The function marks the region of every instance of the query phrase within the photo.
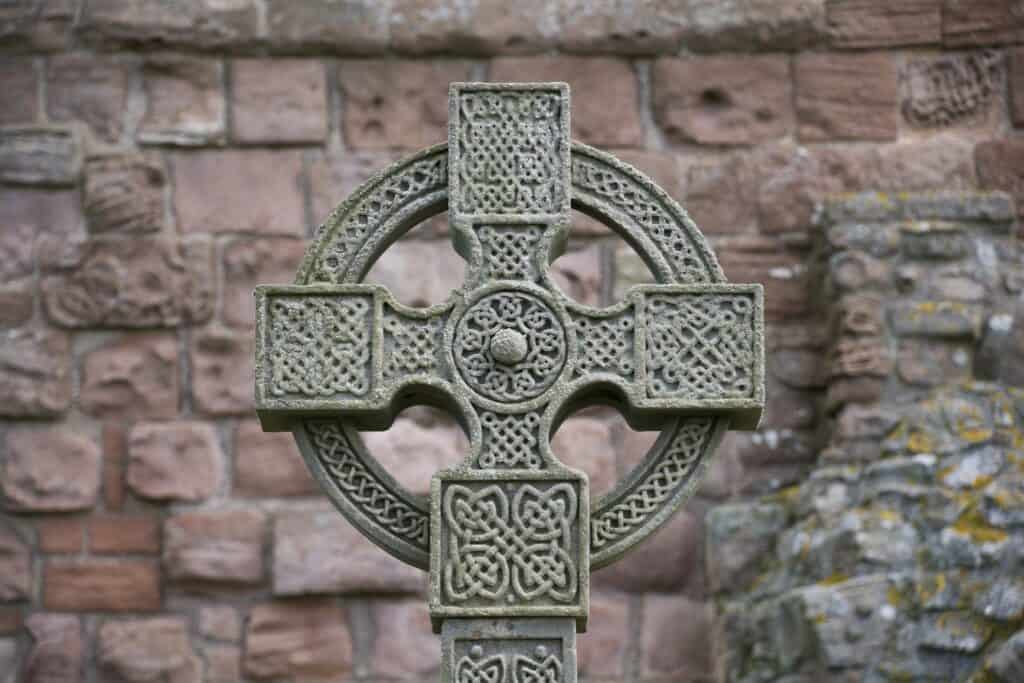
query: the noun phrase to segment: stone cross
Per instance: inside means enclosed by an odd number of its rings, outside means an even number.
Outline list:
[[[310,248],[294,284],[257,287],[256,407],[265,430],[292,430],[308,465],[342,513],[380,547],[430,573],[429,609],[442,643],[442,680],[463,683],[575,682],[575,634],[586,629],[590,571],[613,561],[663,523],[691,491],[726,428],[754,429],[764,404],[761,286],[728,284],[702,235],[680,207],[643,175],[613,157],[569,140],[569,87],[561,83],[458,83],[450,85],[449,142],[407,158],[368,181],[330,215]],[[591,308],[570,300],[553,284],[547,267],[565,248],[572,207],[601,219],[639,251],[660,284],[632,288],[625,300],[608,308]],[[472,444],[462,464],[434,475],[428,502],[404,490],[367,452],[357,431],[386,428],[406,406],[420,403],[447,408],[457,415]],[[401,233],[447,206],[455,249],[468,261],[466,282],[442,304],[421,310],[400,305],[382,286],[360,283],[374,261]],[[557,462],[549,447],[549,437],[568,413],[595,403],[615,405],[634,428],[662,430],[643,463],[606,496],[592,502],[586,476]]]

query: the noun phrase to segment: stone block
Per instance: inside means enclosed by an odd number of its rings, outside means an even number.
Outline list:
[[[907,122],[913,127],[935,129],[963,125],[978,127],[994,126],[997,115],[1001,119],[1001,112],[992,112],[994,103],[1001,93],[1005,80],[1003,55],[993,50],[975,52],[909,60],[901,75],[902,94],[901,109]]]
[[[831,54],[806,54],[795,57],[795,105],[798,137],[804,141],[849,140],[866,140],[883,141],[895,139],[899,129],[899,93],[897,73],[894,61],[886,53],[867,53],[853,55]]]
[[[82,510],[92,508],[97,501],[99,485],[100,450],[92,439],[63,427],[40,428],[20,427],[9,430],[6,435],[6,453],[0,485],[5,504],[9,509],[27,512],[49,512]]]
[[[95,233],[119,232],[130,233],[158,232],[163,228],[165,211],[164,200],[165,176],[162,165],[158,160],[135,154],[94,157],[86,160],[84,168],[85,176],[83,204],[90,232]]]
[[[38,613],[29,617],[25,622],[26,629],[32,638],[32,646],[26,659],[23,672],[25,683],[81,683],[84,660],[84,651],[81,626],[78,616]]]
[[[755,171],[746,158],[736,155],[731,155],[708,163],[696,164],[688,168],[685,208],[703,233],[711,235],[743,233],[751,232],[757,228],[758,214]]]
[[[1007,56],[1010,105],[1010,115],[1013,125],[1017,127],[1024,127],[1024,47],[1017,47],[1010,51]]]
[[[447,87],[450,82],[467,80],[469,76],[469,63],[449,60],[428,62],[367,60],[342,62],[339,66],[339,85],[344,103],[342,121],[343,133],[347,144],[354,149],[417,149],[447,140]]]
[[[640,635],[641,667],[645,677],[670,677],[679,680],[702,680],[710,677],[712,672],[711,655],[711,628],[712,624],[711,607],[702,601],[693,601],[684,597],[651,595],[644,598],[644,617]]]
[[[306,244],[301,240],[286,238],[246,238],[233,241],[223,248],[223,270],[224,284],[222,316],[227,325],[253,331],[255,324],[255,307],[253,293],[255,286],[259,284],[291,281],[305,252]]]
[[[116,57],[91,55],[83,53],[57,55],[48,60],[46,93],[48,115],[52,120],[60,122],[80,121],[85,123],[97,137],[106,142],[117,142],[121,137],[127,101],[129,74],[126,64]]]
[[[123,505],[125,484],[123,474],[125,467],[125,455],[127,448],[127,428],[119,424],[108,422],[102,428],[103,461],[102,466],[102,483],[104,502],[107,509],[113,511],[120,510]]]
[[[943,0],[943,44],[948,47],[962,47],[976,45],[990,45],[1020,42],[1024,39],[1024,18],[1014,0]]]
[[[106,48],[117,47],[129,48],[156,46],[171,46],[204,50],[238,48],[255,44],[259,27],[259,10],[253,0],[235,0],[228,2],[216,0],[95,0],[83,8],[77,31],[87,43],[101,45]]]
[[[302,193],[302,154],[295,150],[233,149],[229,150],[209,150],[177,153],[172,159],[176,209],[179,228],[184,232],[232,232],[274,235],[302,236],[305,232],[305,220]]]
[[[716,249],[719,261],[729,279],[736,282],[759,282],[765,286],[765,311],[767,321],[777,321],[804,316],[809,309],[810,293],[807,284],[807,278],[800,259],[796,254],[787,251],[774,239],[743,236],[723,241]]]
[[[703,525],[700,518],[690,510],[681,509],[643,543],[632,549],[630,554],[594,575],[593,580],[596,586],[635,593],[688,591],[702,593],[704,580],[702,566]]]
[[[24,602],[33,600],[33,586],[32,551],[20,532],[12,525],[4,523],[0,525],[0,603]]]
[[[69,407],[71,399],[71,364],[70,345],[67,335],[57,330],[41,329],[17,329],[0,332],[0,414],[9,417],[53,417],[61,414]]]
[[[226,112],[223,65],[220,60],[174,54],[149,55],[142,64],[142,83],[146,101],[146,108],[137,133],[138,142],[145,144],[165,144],[185,146],[204,145],[223,141],[226,130]]]
[[[67,48],[71,41],[71,30],[75,21],[78,7],[73,0],[16,0],[6,3],[0,11],[0,40],[5,46],[16,50],[41,51],[54,51]]]
[[[8,57],[0,65],[0,88],[5,94],[5,101],[0,110],[0,126],[15,124],[31,124],[38,120],[40,113],[39,100],[39,78],[33,57]]]
[[[87,353],[83,359],[80,393],[80,404],[86,413],[103,418],[143,419],[170,418],[177,416],[180,396],[179,383],[178,345],[173,334],[138,333],[124,335]]]
[[[377,636],[374,641],[372,659],[372,675],[384,678],[427,680],[437,678],[441,662],[441,654],[437,638],[433,633],[429,613],[425,602],[421,600],[385,601],[374,601],[373,615]]]
[[[623,594],[597,591],[592,594],[587,632],[577,636],[577,655],[580,678],[594,680],[621,680],[625,666],[628,639],[629,601]]]
[[[852,190],[878,189],[888,193],[919,192],[941,188],[945,191],[970,190],[978,186],[974,164],[974,142],[961,136],[938,134],[917,142],[901,142],[879,146],[874,150],[877,155],[877,162],[871,175]],[[957,204],[951,201],[950,208]]]
[[[170,327],[201,322],[211,317],[213,302],[212,244],[206,239],[177,240],[166,238],[115,239],[92,238],[71,246],[58,262],[43,262],[42,268],[45,275],[42,285],[44,307],[50,319],[63,327]]]
[[[515,4],[486,2],[466,5],[452,0],[445,0],[425,2],[421,0],[398,0],[391,6],[390,19],[391,47],[397,51],[415,54],[435,53],[476,54],[486,55],[545,51],[554,45],[558,34],[558,7],[542,0],[527,0]],[[494,80],[533,80],[528,78]]]
[[[884,291],[893,284],[893,275],[891,265],[888,261],[874,258],[863,252],[845,251],[833,255],[829,261],[828,266],[830,283],[841,293],[855,293],[873,290],[879,290]]]
[[[425,587],[425,576],[422,571],[399,562],[371,543],[332,508],[319,508],[311,510],[282,513],[275,518],[273,529],[273,592],[280,597],[324,593],[421,593]]]
[[[201,635],[214,640],[235,642],[239,640],[241,635],[241,620],[238,612],[235,608],[226,606],[209,606],[200,608],[198,614],[198,630]]]
[[[344,611],[331,602],[308,600],[257,604],[252,609],[247,623],[243,669],[247,676],[258,679],[341,679],[351,674],[353,667],[353,646]]]
[[[1013,681],[1024,678],[1024,633],[1018,632],[996,647],[986,661],[986,667],[1001,683]]]
[[[388,20],[393,8],[373,0],[349,0],[327,4],[319,0],[267,0],[266,5],[268,35],[266,41],[273,52],[299,53],[326,52],[331,54],[354,55],[380,54],[387,50],[389,45]]]
[[[187,622],[184,618],[168,616],[142,619],[122,619],[105,621],[98,629],[97,652],[98,665],[106,672],[127,683],[141,683],[154,680],[164,680],[179,683],[198,683],[201,679],[202,663],[192,648]]]
[[[142,612],[159,610],[161,606],[160,573],[155,562],[130,560],[111,561],[107,560],[83,559],[60,564],[50,561],[43,568],[43,604],[47,609],[61,611],[116,612]]]
[[[34,272],[34,251],[46,251],[55,243],[74,241],[85,236],[77,191],[67,190],[51,190],[21,187],[0,187],[0,284],[21,282]]]
[[[85,525],[82,518],[61,516],[41,519],[36,523],[37,543],[38,549],[45,553],[81,553],[85,545]]]
[[[439,470],[456,465],[469,451],[468,441],[457,425],[448,420],[431,425],[422,425],[412,419],[401,417],[385,432],[368,432],[363,434],[364,440],[370,452],[399,484],[415,494],[429,495],[431,477]],[[410,460],[410,453],[415,453],[415,458]]]
[[[213,329],[192,336],[189,352],[192,371],[192,388],[194,405],[199,412],[213,416],[250,414],[253,407],[254,339],[251,333],[233,333]]]
[[[231,87],[232,141],[244,143],[319,143],[324,141],[328,127],[326,73],[324,64],[316,60],[298,59],[243,59],[233,61]]]
[[[833,197],[823,204],[821,219],[824,225],[848,222],[863,222],[870,223],[918,220],[931,220],[990,223],[996,230],[1014,219],[1014,207],[1010,196],[1002,192],[956,192],[932,191],[907,193],[866,192]]]
[[[319,491],[300,454],[290,433],[268,433],[263,431],[256,420],[246,420],[239,423],[235,438],[235,448],[234,495],[245,497],[279,497],[313,495]],[[403,460],[403,467],[412,464],[407,460]],[[421,462],[418,453],[414,463]],[[397,475],[403,470],[393,470]]]
[[[161,542],[160,525],[155,517],[137,515],[127,516],[105,515],[91,518],[89,528],[90,549],[93,553],[108,554],[136,553],[141,554],[154,554],[160,552]]]
[[[793,129],[792,96],[789,65],[785,58],[774,56],[712,56],[702,57],[660,59],[655,63],[652,74],[653,106],[655,120],[673,141],[721,145],[750,145],[782,137]]]
[[[203,652],[207,663],[206,672],[206,682],[211,683],[235,683],[241,678],[241,649],[235,646],[213,645],[203,646]]]
[[[772,555],[778,535],[786,525],[787,515],[784,507],[774,504],[735,504],[715,507],[709,511],[706,520],[706,539],[707,569],[710,588],[716,592],[730,592],[744,589],[760,572],[763,563]]]
[[[72,185],[78,180],[81,167],[81,152],[77,133],[69,128],[34,126],[7,126],[0,129],[0,181],[15,183],[50,185]]]
[[[210,497],[219,487],[222,456],[216,435],[211,425],[194,422],[142,423],[132,428],[129,436],[127,482],[130,489],[137,495],[147,499],[187,501],[196,502]]]
[[[985,315],[983,309],[976,305],[944,301],[932,301],[930,302],[900,302],[889,305],[889,320],[893,330],[897,335],[945,338],[960,338],[979,339]]]
[[[1000,190],[1009,194],[1016,201],[1018,214],[1024,217],[1024,140],[1010,139],[983,141],[976,146],[974,155],[980,187],[987,189]]]
[[[606,421],[580,415],[573,415],[561,424],[551,440],[551,449],[557,459],[565,465],[583,472],[587,475],[592,499],[610,491],[617,481],[615,445],[614,445],[611,425]]]
[[[494,81],[565,81],[569,84],[572,95],[571,125],[573,138],[594,146],[637,147],[642,145],[643,134],[639,110],[639,96],[637,78],[630,63],[624,60],[605,57],[530,57],[526,58],[499,58],[492,63],[489,78]]]
[[[824,0],[783,0],[766,4],[749,0],[722,0],[712,3],[684,1],[671,4],[686,7],[682,44],[692,51],[703,52],[730,51],[738,52],[754,51],[792,51],[820,45],[827,36]]]
[[[165,576],[174,581],[197,585],[217,586],[260,583],[264,577],[263,542],[266,517],[263,513],[252,510],[231,510],[233,511],[184,513],[170,517],[164,524],[163,565]]]
[[[827,21],[832,45],[836,47],[860,49],[864,48],[935,44],[941,42],[942,26],[942,0],[904,0],[898,3],[893,3],[886,0],[826,0]]]
[[[568,52],[599,54],[649,55],[677,51],[686,26],[685,3],[678,0],[653,0],[641,3],[623,3],[612,0],[567,0],[561,4],[561,46]]]

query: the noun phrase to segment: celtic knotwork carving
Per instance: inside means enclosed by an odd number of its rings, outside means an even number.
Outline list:
[[[457,200],[462,213],[477,214],[557,213],[560,209],[567,189],[560,181],[565,151],[559,142],[561,135],[562,102],[559,93],[543,91],[466,91],[459,96],[459,128],[457,132],[459,195]]]
[[[448,540],[444,547],[442,563],[445,598],[452,603],[488,604],[549,602],[570,603],[576,598],[578,584],[572,531],[577,522],[578,499],[575,487],[567,482],[547,486],[507,482],[505,488],[496,484],[473,487],[449,483],[443,494],[442,512]],[[511,487],[515,494],[506,494],[506,487]]]
[[[536,278],[535,254],[544,230],[539,226],[524,226],[518,225],[500,226],[484,225],[478,229],[479,240],[483,245],[484,280],[532,280]]]
[[[605,318],[584,315],[573,315],[579,351],[575,370],[578,375],[599,372],[613,373],[631,380],[635,371],[634,352],[634,339],[635,321],[630,311],[618,315]]]
[[[468,308],[457,324],[453,345],[453,357],[462,377],[471,388],[490,399],[503,402],[514,402],[536,397],[550,387],[560,374],[566,358],[566,341],[564,329],[556,313],[538,297],[518,291],[501,291],[483,297]],[[521,346],[515,356],[496,356],[494,342],[510,340]],[[517,352],[516,348],[509,349],[502,343],[502,351]]]
[[[635,529],[643,524],[673,496],[678,492],[681,483],[687,480],[703,454],[715,421],[710,418],[694,418],[681,422],[664,454],[636,488],[629,491],[627,495],[593,517],[591,524],[591,544],[594,549],[610,546],[620,541]]]
[[[421,320],[409,318],[395,313],[385,305],[383,317],[384,347],[384,362],[382,371],[384,379],[390,379],[418,374],[428,374],[439,368],[438,357],[439,350],[437,342],[440,338],[443,321],[440,317],[433,317]]]
[[[501,654],[494,655],[484,658],[482,654],[482,647],[474,644],[470,650],[470,654],[460,658],[456,666],[456,675],[455,679],[457,683],[505,683],[505,657]]]
[[[605,202],[632,220],[657,244],[677,275],[680,282],[693,282],[707,279],[708,268],[691,239],[679,229],[678,220],[672,215],[659,197],[641,184],[613,167],[583,155],[574,154],[572,158],[572,177],[574,190],[591,195],[601,202]]]
[[[292,297],[282,296],[273,299],[270,312],[271,392],[277,396],[295,395],[321,397],[344,395],[360,396],[368,392],[370,381],[370,325],[372,301],[368,296],[335,297],[319,296]]]
[[[548,653],[547,647],[540,645],[535,650],[533,658],[517,654],[514,658],[513,671],[513,683],[559,683],[562,679],[562,664],[556,656]]]
[[[317,458],[336,484],[351,501],[355,503],[378,524],[388,531],[419,547],[426,547],[428,540],[429,518],[424,512],[402,501],[356,453],[343,431],[336,423],[324,421],[306,421],[305,426]]]
[[[648,393],[652,396],[696,395],[712,398],[748,397],[754,389],[755,358],[750,338],[755,333],[753,320],[754,308],[750,297],[724,295],[710,296],[651,295],[646,302],[646,365]]]
[[[481,411],[480,418],[483,435],[483,441],[477,461],[478,466],[485,469],[510,468],[541,469],[544,465],[540,452],[538,433],[541,418],[535,411],[522,414],[503,415],[487,411]]]
[[[561,683],[563,665],[559,654],[560,648],[557,640],[539,642],[531,639],[509,640],[479,640],[469,646],[468,653],[459,658],[455,668],[457,683]],[[484,645],[488,645],[490,650],[497,650],[497,654],[487,654]],[[529,655],[518,653],[532,648],[533,652]],[[506,680],[506,670],[511,674],[511,681]],[[507,664],[510,658],[512,662],[511,667]]]

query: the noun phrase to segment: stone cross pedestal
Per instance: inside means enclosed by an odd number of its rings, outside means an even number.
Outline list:
[[[569,141],[569,87],[560,83],[455,83],[450,87],[449,142],[407,158],[368,181],[330,215],[308,252],[294,284],[258,287],[256,398],[263,429],[293,431],[306,462],[343,514],[372,540],[398,558],[430,571],[430,613],[443,645],[442,680],[475,683],[575,682],[575,635],[586,628],[590,571],[613,561],[663,523],[691,491],[724,430],[755,428],[763,406],[762,287],[728,284],[703,237],[679,206],[642,174],[608,155]],[[564,251],[572,207],[603,220],[640,252],[660,283],[632,289],[623,302],[601,310],[568,300],[553,284],[546,266]],[[471,442],[463,463],[433,476],[429,502],[405,491],[367,452],[357,430],[386,428],[401,409],[421,402],[455,412]],[[445,303],[424,309],[403,307],[381,286],[360,283],[375,259],[406,230],[447,206],[455,248],[468,262],[466,282]],[[586,475],[560,464],[550,452],[549,438],[565,415],[595,402],[616,406],[633,427],[663,432],[643,463],[606,496],[591,502]]]

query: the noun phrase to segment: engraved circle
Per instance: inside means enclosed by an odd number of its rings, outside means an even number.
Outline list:
[[[565,363],[567,343],[565,330],[558,316],[549,305],[536,296],[517,291],[506,290],[487,295],[474,303],[464,312],[457,325],[454,338],[453,359],[463,379],[475,392],[494,401],[511,403],[535,398],[552,386],[559,376]],[[525,348],[521,358],[515,360],[520,349],[508,347],[505,342],[511,341],[514,347],[520,339]]]

